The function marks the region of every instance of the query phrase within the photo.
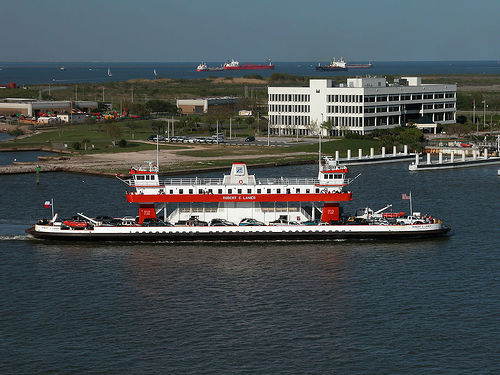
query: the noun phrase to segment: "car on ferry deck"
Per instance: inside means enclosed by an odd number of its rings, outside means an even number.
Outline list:
[[[259,221],[252,218],[245,218],[240,221],[239,226],[265,226],[265,224],[264,223]]]
[[[236,224],[227,220],[218,218],[214,218],[216,219],[212,219],[210,223],[210,226],[235,226]]]

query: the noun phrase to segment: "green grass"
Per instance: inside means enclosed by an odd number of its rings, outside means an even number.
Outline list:
[[[177,152],[179,155],[206,158],[235,155],[233,156],[255,155],[264,154],[262,155],[274,154],[276,155],[303,152],[318,154],[318,144],[300,144],[295,146],[285,147],[249,146],[243,146],[213,145],[211,149],[207,150],[189,150]],[[334,155],[336,150],[340,152],[341,157],[346,157],[348,148],[352,150],[352,155],[356,155],[360,147],[365,155],[369,152],[372,147],[379,153],[381,143],[376,140],[339,139],[334,141],[327,141],[322,143],[322,153]]]
[[[51,148],[55,145],[68,145],[67,149],[81,153],[109,153],[151,150],[156,148],[156,144],[148,144],[140,142],[135,142],[131,139],[145,140],[152,132],[151,121],[140,120],[138,121],[119,122],[115,123],[119,129],[121,134],[115,140],[125,139],[128,141],[126,147],[113,146],[107,123],[68,125],[62,125],[55,129],[44,131],[29,137],[17,139],[0,143],[0,148],[23,147],[47,147]],[[162,143],[161,148],[176,149],[182,149],[187,147],[178,145],[163,145]],[[82,145],[82,150],[72,150],[72,144],[79,141]],[[90,140],[87,145],[87,151],[83,151],[83,142],[84,138]],[[93,150],[91,145],[94,145]]]

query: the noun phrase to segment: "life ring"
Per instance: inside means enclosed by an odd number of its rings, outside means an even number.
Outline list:
[[[239,182],[238,180],[239,184],[243,184],[243,180],[239,180]]]

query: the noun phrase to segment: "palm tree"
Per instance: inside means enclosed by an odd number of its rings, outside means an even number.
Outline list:
[[[87,150],[87,144],[91,142],[90,139],[86,138],[85,137],[82,141],[82,143],[84,144],[84,148],[86,152]]]

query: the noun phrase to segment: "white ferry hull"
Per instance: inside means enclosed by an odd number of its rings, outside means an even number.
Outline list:
[[[62,229],[57,226],[36,225],[26,232],[37,238],[64,240],[143,241],[155,241],[159,240],[174,241],[236,241],[269,240],[313,240],[346,239],[354,238],[365,239],[409,237],[416,238],[440,236],[446,234],[450,229],[440,224],[389,225],[325,225],[305,226],[297,225],[257,226],[236,226],[214,227],[209,226],[189,227],[146,227],[142,226],[134,227],[95,227],[91,229]]]

